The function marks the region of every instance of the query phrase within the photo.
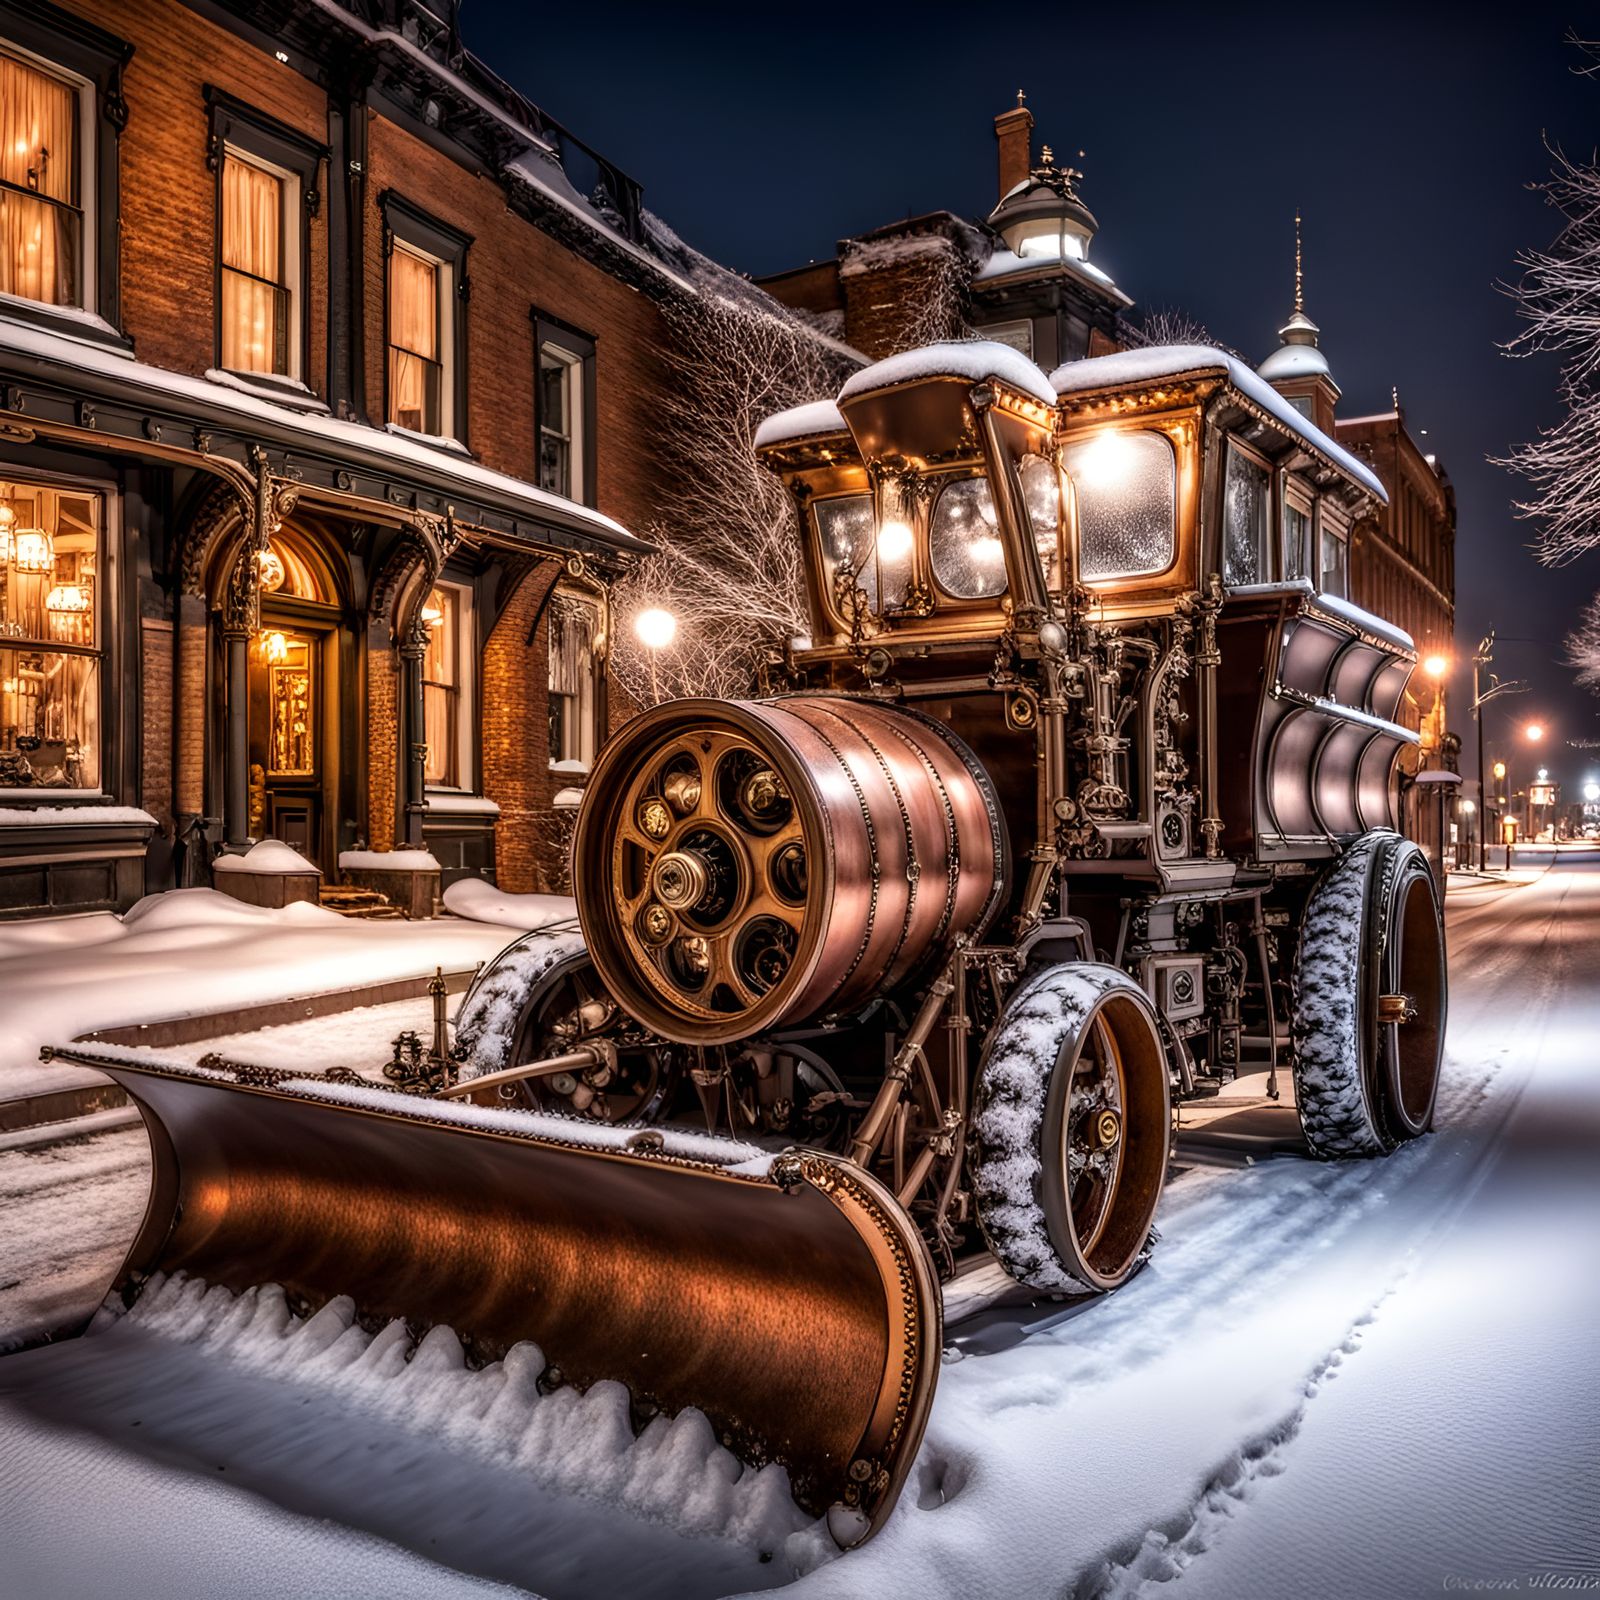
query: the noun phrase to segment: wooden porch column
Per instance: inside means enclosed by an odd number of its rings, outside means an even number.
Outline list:
[[[423,669],[428,637],[427,624],[421,620],[419,604],[400,648],[401,676],[402,735],[405,758],[404,844],[406,848],[422,848],[426,807],[424,774],[427,752],[423,680]]]

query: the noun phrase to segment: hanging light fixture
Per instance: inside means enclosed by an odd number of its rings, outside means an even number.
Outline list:
[[[45,605],[47,612],[59,614],[86,614],[91,608],[92,602],[89,587],[78,583],[69,583],[54,586],[46,596]]]
[[[283,633],[274,630],[265,634],[262,639],[262,654],[265,661],[272,664],[278,664],[287,660],[288,648],[287,641]]]
[[[436,588],[431,592],[420,613],[422,623],[431,628],[436,628],[443,624],[444,616],[443,599]]]
[[[257,553],[260,580],[262,588],[269,592],[275,592],[282,588],[286,578],[286,569],[282,557],[269,546]]]
[[[26,528],[14,532],[11,558],[18,571],[34,573],[49,573],[53,571],[55,560],[53,542],[49,534],[40,528]]]

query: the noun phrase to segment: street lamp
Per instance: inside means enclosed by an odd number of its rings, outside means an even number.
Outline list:
[[[1592,804],[1600,800],[1600,784],[1592,780],[1585,784],[1583,792],[1585,801]]]
[[[1491,665],[1494,634],[1492,630],[1481,640],[1473,659],[1473,689],[1472,714],[1477,729],[1478,783],[1480,798],[1484,793],[1484,727],[1481,709],[1489,700],[1500,694],[1522,692],[1528,688],[1526,681],[1502,682],[1492,672],[1488,674],[1489,684],[1486,689],[1481,686],[1482,670]],[[1479,829],[1479,872],[1486,870],[1486,829]],[[1494,771],[1497,779],[1503,779],[1506,771],[1504,762],[1496,762]]]
[[[1543,739],[1545,730],[1539,722],[1530,722],[1525,726],[1524,733],[1526,738],[1531,742],[1537,743]]]
[[[659,653],[672,645],[677,631],[677,618],[669,611],[660,607],[651,607],[641,610],[634,618],[634,630],[637,638],[648,654],[651,675],[652,703],[660,703],[657,660]]]

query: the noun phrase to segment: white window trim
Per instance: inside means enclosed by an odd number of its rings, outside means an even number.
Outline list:
[[[7,39],[0,39],[0,48],[43,73],[75,89],[78,113],[78,168],[76,176],[81,218],[78,271],[81,294],[78,306],[59,306],[47,301],[23,300],[27,304],[70,315],[79,312],[95,315],[99,310],[97,233],[98,109],[96,85],[90,80]]]
[[[557,341],[546,339],[539,352],[541,367],[547,353],[563,366],[563,383],[568,424],[566,432],[568,447],[568,482],[565,498],[582,504],[587,488],[584,478],[584,390],[585,360],[583,356],[561,345]],[[541,435],[546,430],[544,420],[541,416]]]
[[[224,160],[232,159],[267,173],[280,181],[282,204],[281,232],[283,259],[283,285],[288,296],[288,324],[285,333],[288,361],[287,374],[225,369],[246,380],[257,379],[269,384],[274,381],[302,384],[303,300],[302,266],[303,262],[302,217],[303,206],[298,203],[302,178],[295,173],[271,162],[238,145],[224,143]],[[222,230],[218,228],[218,250],[222,250]]]
[[[432,585],[435,589],[447,591],[455,597],[457,608],[456,652],[456,768],[461,781],[455,785],[428,783],[426,792],[444,795],[471,794],[475,792],[474,734],[476,723],[476,639],[473,608],[473,591],[470,586],[441,580]]]

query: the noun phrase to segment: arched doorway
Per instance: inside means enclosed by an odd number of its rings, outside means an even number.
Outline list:
[[[340,653],[337,646],[342,609],[335,577],[314,539],[293,524],[284,524],[260,557],[260,628],[250,645],[248,675],[248,830],[251,838],[278,838],[331,875],[336,859],[335,833],[339,777]]]

